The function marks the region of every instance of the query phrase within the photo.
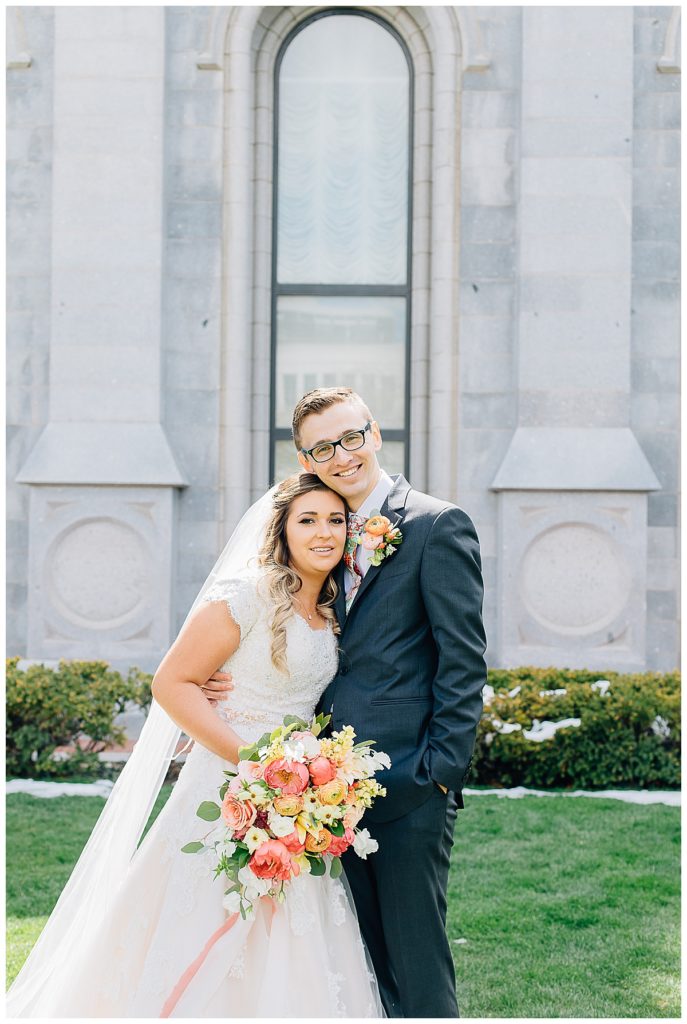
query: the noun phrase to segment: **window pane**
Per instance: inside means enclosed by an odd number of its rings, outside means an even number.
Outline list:
[[[404,429],[405,422],[405,299],[392,297],[365,297],[279,296],[277,304],[276,387],[276,427],[290,427],[294,405],[303,394],[316,387],[341,385],[350,386],[364,398],[382,429]]]
[[[281,64],[279,82],[278,203],[278,255],[277,278],[280,283],[402,284],[406,283],[409,120],[409,74],[405,57],[397,41],[375,22],[362,16],[338,15],[313,21],[292,40]]]
[[[274,482],[279,481],[302,469],[297,459],[294,446],[292,440],[276,441],[275,448],[275,467]],[[381,450],[378,454],[378,460],[381,466],[391,475],[404,472],[404,462],[405,446],[403,442],[384,442]]]

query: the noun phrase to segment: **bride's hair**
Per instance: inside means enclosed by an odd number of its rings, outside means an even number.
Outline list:
[[[286,653],[286,625],[293,612],[292,598],[302,587],[301,577],[289,566],[289,552],[286,537],[286,523],[292,505],[295,499],[309,492],[331,490],[315,474],[298,473],[280,482],[273,498],[273,516],[268,524],[264,543],[259,553],[259,564],[265,568],[265,575],[269,596],[275,604],[275,610],[271,625],[272,634],[271,655],[274,666],[281,671],[287,672]],[[339,589],[330,572],[323,585],[316,606],[319,613],[331,623],[335,635],[340,632],[333,608]]]

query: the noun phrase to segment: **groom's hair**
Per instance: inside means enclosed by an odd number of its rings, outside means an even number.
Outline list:
[[[339,387],[321,387],[308,392],[299,401],[294,410],[292,421],[292,433],[295,446],[299,451],[301,447],[300,430],[303,422],[309,415],[320,413],[338,403],[353,401],[358,402],[364,414],[371,420],[373,419],[369,409],[360,396],[351,387],[341,386]]]

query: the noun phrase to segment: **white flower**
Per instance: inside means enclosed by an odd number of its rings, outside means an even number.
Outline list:
[[[306,757],[304,744],[299,740],[292,740],[284,743],[283,747],[284,751],[283,756],[289,760],[301,762],[301,763],[305,762]]]
[[[484,684],[482,691],[483,703],[486,705],[490,704],[494,697],[495,693],[494,689],[488,684]]]
[[[363,859],[367,859],[367,855],[377,851],[378,847],[378,842],[371,837],[368,829],[363,829],[354,836],[353,847],[357,855]]]
[[[243,888],[243,897],[252,904],[256,903],[260,897],[267,894],[270,888],[271,880],[267,879],[260,879],[253,873],[248,865],[238,871],[238,880]]]
[[[311,732],[304,732],[299,738],[299,742],[303,745],[306,757],[311,760],[320,754],[321,747],[320,740],[316,738]]]
[[[563,695],[567,694],[567,689],[563,688],[559,688],[556,689],[541,690],[539,696],[559,695]]]
[[[326,805],[318,808],[315,812],[315,816],[318,821],[325,825],[331,824],[342,817],[344,812],[344,808],[339,806],[334,806]]]
[[[247,797],[253,802],[256,807],[264,806],[270,802],[270,795],[264,785],[259,782],[254,782],[248,786]]]
[[[591,684],[591,689],[599,691],[601,696],[606,696],[611,685],[609,680],[601,679]]]
[[[383,751],[370,750],[364,756],[365,767],[368,773],[372,774],[381,769],[389,769],[391,766],[391,761],[388,754]]]
[[[241,898],[241,894],[239,890],[234,890],[224,895],[223,902],[222,901],[223,908],[231,914],[240,912]]]
[[[514,697],[519,693],[521,689],[521,688],[520,684],[508,692],[507,696],[510,697]]]
[[[276,837],[282,837],[291,834],[294,830],[294,822],[293,817],[283,816],[274,811],[270,811],[268,814],[269,827]]]
[[[314,793],[310,790],[303,793],[303,803],[304,811],[309,812],[315,812],[320,806],[319,801]]]
[[[270,838],[266,831],[255,826],[251,826],[247,831],[244,837],[243,841],[246,845],[249,851],[253,852]]]

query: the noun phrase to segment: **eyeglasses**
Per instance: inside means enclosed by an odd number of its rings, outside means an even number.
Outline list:
[[[307,457],[312,458],[315,462],[322,463],[330,460],[334,456],[337,445],[346,451],[354,451],[363,447],[366,439],[365,434],[371,427],[371,421],[368,421],[362,429],[351,431],[338,440],[330,442],[325,442],[320,444],[309,450],[301,449],[301,453]]]

